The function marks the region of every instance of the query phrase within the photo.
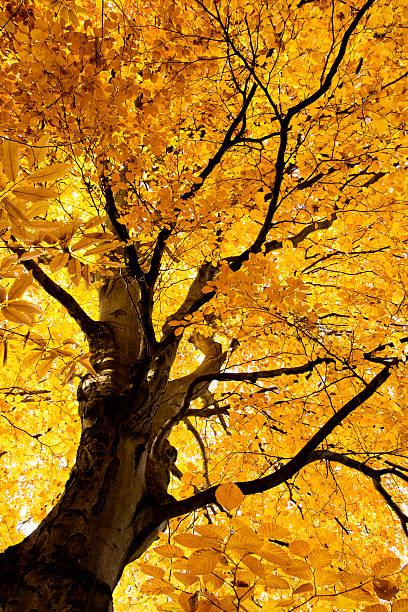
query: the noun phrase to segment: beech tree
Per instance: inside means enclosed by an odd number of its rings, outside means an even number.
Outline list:
[[[406,116],[408,13],[404,0],[191,0],[96,0],[9,0],[0,12],[1,238],[0,284],[2,373],[0,435],[1,503],[0,610],[21,612],[137,610],[233,611],[304,610],[408,611],[406,556],[408,459],[406,352],[407,335]]]

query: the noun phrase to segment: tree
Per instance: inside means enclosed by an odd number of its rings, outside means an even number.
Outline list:
[[[158,2],[66,0],[10,0],[1,12],[1,243],[1,343],[3,363],[0,460],[4,480],[0,605],[3,611],[112,611],[112,593],[125,570],[114,609],[141,609],[156,594],[162,610],[360,609],[406,611],[406,573],[398,558],[406,555],[408,478],[405,352],[407,344],[406,295],[406,51],[408,16],[403,0],[357,0],[354,5],[338,0],[267,1],[206,0]],[[162,541],[135,569],[124,569],[158,538]],[[152,577],[141,587],[140,578],[139,570]]]

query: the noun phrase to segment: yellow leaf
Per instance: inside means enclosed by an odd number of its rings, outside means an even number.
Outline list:
[[[53,198],[57,197],[58,193],[54,190],[49,188],[43,187],[38,188],[31,186],[27,186],[17,185],[13,190],[13,194],[20,200],[24,202],[39,202]]]
[[[30,367],[40,359],[43,353],[42,349],[37,349],[25,356],[23,360],[23,365],[26,367]]]
[[[220,560],[221,555],[209,549],[200,550],[193,552],[188,561],[187,567],[189,571],[193,574],[201,575],[209,573],[215,568],[217,564]]]
[[[45,134],[35,143],[34,151],[34,155],[36,162],[36,163],[40,163],[44,161],[48,148],[49,139],[50,139],[49,135]]]
[[[338,572],[331,569],[321,569],[315,572],[315,576],[316,586],[330,586],[338,582],[340,578]]]
[[[26,290],[33,282],[32,273],[30,272],[29,274],[25,274],[16,279],[11,287],[8,292],[8,299],[11,300],[21,297]]]
[[[152,578],[141,585],[140,590],[143,593],[147,595],[154,595],[167,594],[172,595],[174,591],[174,587],[172,587],[168,582],[156,578]]]
[[[399,599],[394,602],[392,606],[392,612],[408,612],[408,599]]]
[[[91,373],[91,374],[97,378],[98,376],[97,372],[96,372],[91,364],[88,359],[82,357],[77,360]]]
[[[3,202],[4,207],[8,214],[10,219],[15,222],[22,221],[28,225],[30,224],[30,220],[27,216],[24,211],[19,208],[15,203],[7,199],[6,198]]]
[[[10,140],[4,139],[1,146],[1,159],[4,171],[9,181],[16,182],[19,170],[20,148],[18,143]]]
[[[305,561],[299,560],[293,560],[289,565],[282,568],[284,572],[290,576],[292,576],[304,579],[310,579],[312,575],[311,569]]]
[[[310,546],[308,542],[304,540],[295,540],[291,542],[290,541],[289,547],[288,549],[290,553],[300,557],[307,557],[310,551]]]
[[[262,564],[259,560],[254,557],[250,555],[245,555],[242,560],[242,563],[245,565],[256,575],[263,578],[265,576],[265,572],[264,568]]]
[[[196,582],[197,582],[198,578],[198,576],[190,573],[191,572],[174,572],[173,575],[175,578],[185,586],[190,586]]]
[[[45,182],[54,181],[59,178],[66,175],[72,169],[72,165],[63,163],[57,163],[36,171],[29,175],[25,177],[25,181],[30,182]]]
[[[219,541],[224,541],[228,536],[230,532],[225,526],[213,524],[205,525],[198,526],[195,530],[200,534],[207,537],[216,539]]]
[[[268,543],[263,545],[261,550],[258,552],[261,556],[272,563],[281,567],[288,565],[294,561],[288,554],[285,549],[273,543]]]
[[[49,267],[51,271],[51,272],[55,273],[66,265],[69,259],[69,254],[67,253],[59,253],[53,257],[49,263]]]
[[[388,608],[382,604],[376,604],[368,606],[364,608],[363,608],[362,612],[388,612]]]
[[[0,287],[0,302],[4,302],[6,298],[7,294],[7,292],[5,288],[4,287]]]
[[[308,558],[309,564],[315,569],[319,569],[331,564],[332,556],[327,549],[323,548],[321,549],[313,550],[309,553]]]
[[[38,377],[41,378],[45,376],[48,373],[52,366],[53,362],[55,358],[53,357],[48,357],[43,360],[37,365],[36,370]]]
[[[2,306],[1,312],[3,316],[7,319],[20,324],[25,324],[31,326],[33,323],[33,318],[19,309],[14,308],[7,305],[8,306]]]
[[[373,565],[372,569],[374,576],[382,576],[393,573],[399,570],[401,566],[401,560],[396,557],[387,557],[378,561]]]
[[[14,300],[8,302],[8,306],[19,310],[29,314],[45,314],[42,308],[36,305],[31,303],[24,300]]]
[[[207,538],[201,535],[192,534],[186,533],[182,533],[184,534],[179,534],[174,537],[174,541],[179,544],[186,547],[191,548],[204,548],[211,547],[218,542],[213,538]]]
[[[264,584],[269,588],[271,588],[277,590],[286,590],[290,588],[290,586],[288,582],[283,578],[279,576],[269,574],[265,576]]]
[[[259,535],[261,535],[271,539],[281,540],[286,541],[290,538],[290,534],[289,530],[275,523],[265,523],[259,527],[258,531]]]
[[[153,566],[146,563],[138,563],[138,567],[140,571],[147,575],[160,579],[164,576],[165,572],[164,572],[163,568],[157,566]]]
[[[227,510],[231,510],[235,508],[241,504],[244,498],[244,496],[241,491],[239,487],[233,483],[226,483],[216,488],[215,496],[219,504]]]
[[[314,587],[312,583],[311,582],[307,582],[307,583],[302,584],[295,588],[293,592],[293,594],[301,594],[307,592],[312,592],[314,591]]]
[[[157,553],[164,557],[171,558],[176,557],[183,558],[184,556],[184,551],[180,548],[176,546],[167,544],[154,548],[153,550]]]

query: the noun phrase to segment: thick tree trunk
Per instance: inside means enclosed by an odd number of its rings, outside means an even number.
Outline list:
[[[129,278],[115,277],[100,290],[100,325],[97,333],[90,341],[93,365],[98,374],[97,378],[89,375],[83,379],[78,390],[79,409],[83,428],[76,461],[61,499],[37,529],[21,543],[6,550],[0,557],[0,610],[6,612],[86,612],[104,612],[112,610],[112,593],[126,564],[141,554],[158,535],[158,508],[168,497],[166,492],[171,464],[176,454],[166,439],[154,456],[151,452],[153,435],[152,423],[163,400],[174,351],[167,349],[165,355],[151,355],[147,348],[138,308],[138,290]]]

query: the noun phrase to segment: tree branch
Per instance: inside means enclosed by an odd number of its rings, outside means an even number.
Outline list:
[[[129,264],[129,273],[138,280],[142,290],[145,286],[145,276],[143,271],[140,266],[137,254],[136,249],[133,243],[129,243],[130,237],[126,226],[119,222],[119,216],[111,186],[108,182],[105,177],[102,177],[102,184],[106,202],[106,206],[105,208],[113,228],[120,240],[125,243],[125,251]]]
[[[291,460],[285,465],[271,474],[254,480],[236,483],[244,495],[256,494],[276,487],[286,482],[291,478],[301,469],[313,460],[313,452],[338,425],[377,391],[390,375],[390,368],[386,366],[366,385],[364,389],[348,402],[323,425]],[[162,506],[162,516],[167,519],[182,515],[215,502],[215,493],[217,485],[184,500]]]
[[[315,91],[315,93],[309,96],[288,110],[285,119],[289,120],[302,110],[309,106],[316,101],[326,93],[330,87],[333,79],[344,57],[348,43],[354,31],[364,15],[373,4],[374,4],[375,0],[367,0],[367,1],[356,14],[350,25],[347,29],[344,35],[340,45],[339,51],[335,59],[320,88]]]
[[[387,504],[400,520],[404,533],[408,538],[408,517],[394,500],[388,491],[386,490],[381,481],[381,476],[391,475],[395,475],[401,478],[406,482],[408,478],[397,470],[393,468],[385,469],[375,469],[365,464],[345,455],[325,450],[316,451],[310,456],[311,461],[323,460],[328,461],[333,461],[344,465],[350,468],[360,472],[371,479],[377,491],[383,498]]]
[[[82,308],[71,295],[51,279],[34,260],[26,260],[20,262],[27,270],[32,272],[33,276],[38,283],[49,295],[55,299],[65,308],[68,313],[77,323],[88,339],[100,328],[98,322],[93,320]],[[24,252],[20,249],[9,247],[16,253],[20,255]]]
[[[166,245],[166,241],[171,234],[172,228],[163,227],[160,231],[158,235],[153,254],[151,261],[150,268],[146,276],[146,283],[149,288],[151,295],[159,275],[161,262],[164,250]]]

